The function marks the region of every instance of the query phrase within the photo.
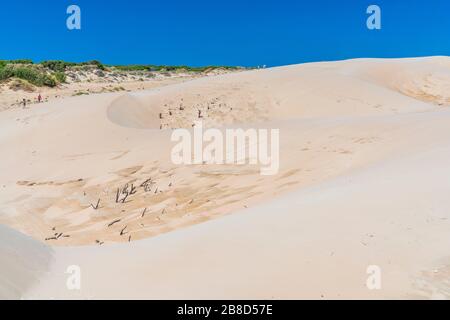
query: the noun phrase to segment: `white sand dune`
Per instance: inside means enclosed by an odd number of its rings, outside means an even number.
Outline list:
[[[450,154],[450,57],[387,60],[367,59],[298,65],[245,72],[192,81],[125,95],[119,93],[69,99],[40,105],[29,110],[11,110],[0,113],[2,156],[0,160],[0,221],[53,247],[54,255],[48,274],[24,294],[25,298],[442,298],[450,297],[449,208],[450,172],[447,168]],[[176,166],[170,162],[170,128],[191,128],[200,110],[206,127],[280,128],[280,173],[273,176],[261,176],[257,166],[217,165]],[[128,203],[115,203],[116,190],[127,184],[139,186],[149,178],[153,178],[152,192],[144,192],[140,186]],[[69,265],[80,265],[82,272],[82,291],[67,291],[65,271]],[[382,269],[382,290],[368,290],[366,268],[375,264]],[[90,206],[99,200],[100,208],[96,211]]]

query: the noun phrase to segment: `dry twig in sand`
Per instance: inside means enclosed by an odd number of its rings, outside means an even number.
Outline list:
[[[122,202],[120,203],[125,203],[129,196],[137,193],[137,188],[133,185],[135,184],[131,184],[131,186],[128,184],[126,184],[122,189],[121,191],[120,188],[117,189],[115,201],[116,201],[116,203]],[[125,196],[121,199],[120,200],[120,195],[124,195]]]
[[[95,210],[99,209],[100,199],[101,198],[99,198],[95,206],[92,204],[89,205]]]
[[[126,231],[125,233],[125,231],[127,227],[126,225],[120,232],[120,236],[121,236],[127,233]]]
[[[120,190],[118,187],[116,195],[116,200],[115,198],[116,203],[119,203],[120,195]]]
[[[108,223],[108,227],[110,227],[117,223],[121,221],[121,219],[116,219],[118,220],[115,220],[109,224]]]

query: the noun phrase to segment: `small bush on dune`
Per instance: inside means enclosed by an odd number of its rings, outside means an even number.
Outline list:
[[[55,72],[54,75],[55,78],[58,83],[65,83],[66,81],[66,74],[63,72]]]

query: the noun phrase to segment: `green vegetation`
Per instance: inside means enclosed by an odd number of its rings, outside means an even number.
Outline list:
[[[34,85],[39,86],[46,86],[53,87],[57,85],[57,81],[50,75],[46,74],[46,72],[37,68],[32,65],[24,64],[18,64],[2,63],[0,66],[0,80],[6,80],[12,78],[17,78],[25,80]]]
[[[113,66],[109,66],[118,70],[125,71],[162,71],[160,72],[169,71],[175,71],[198,72],[204,72],[208,70],[220,69],[233,70],[238,69],[238,67],[226,66],[205,66],[201,67],[179,66],[155,65],[130,65],[126,66],[118,65]]]
[[[55,72],[63,72],[65,71],[67,67],[76,65],[77,64],[73,63],[62,61],[44,61],[40,63],[43,67],[47,68]]]
[[[78,63],[67,62],[58,60],[51,60],[49,61],[44,61],[39,64],[42,65],[42,66],[56,72],[65,72],[69,67],[82,66],[93,66],[101,70],[106,70],[105,66],[100,62],[96,60],[86,62]]]
[[[24,80],[36,86],[42,87],[43,86],[54,87],[58,85],[58,83],[64,83],[66,80],[66,76],[64,72],[66,67],[72,64],[59,61],[48,61],[37,64],[35,64],[30,60],[0,60],[0,81],[16,78]]]
[[[58,83],[65,83],[66,81],[66,76],[64,72],[55,72],[54,75],[55,78]]]
[[[224,69],[229,70],[238,69],[237,67],[221,66],[210,66],[200,67],[178,66],[156,65],[132,65],[126,66],[118,65],[114,65],[107,66],[96,60],[78,63],[69,62],[58,60],[52,60],[35,63],[31,60],[23,59],[18,60],[0,60],[0,81],[16,78],[24,80],[36,86],[43,86],[54,87],[61,83],[66,82],[66,72],[79,70],[88,71],[93,69],[97,70],[98,76],[105,76],[104,71],[141,72],[159,72],[163,73],[174,72],[200,72],[211,71],[217,69]]]
[[[19,59],[17,60],[4,60],[0,61],[0,63],[3,62],[7,64],[33,64],[33,61],[28,59]]]

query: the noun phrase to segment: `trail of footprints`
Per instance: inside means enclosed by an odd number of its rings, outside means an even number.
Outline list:
[[[187,128],[195,126],[194,121],[202,121],[204,125],[209,127],[216,126],[220,127],[238,122],[254,121],[259,119],[263,119],[263,110],[258,109],[256,103],[249,98],[243,100],[248,102],[244,108],[238,108],[233,106],[232,99],[227,99],[226,95],[213,97],[201,102],[193,103],[186,102],[189,98],[180,98],[175,100],[168,101],[163,104],[164,111],[159,114],[160,125],[160,129],[166,129]],[[201,96],[197,94],[196,101],[201,100]]]

